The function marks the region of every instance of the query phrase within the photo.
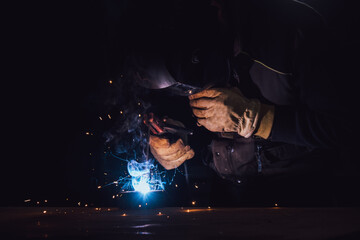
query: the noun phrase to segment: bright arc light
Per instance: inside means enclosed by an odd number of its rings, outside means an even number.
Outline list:
[[[153,172],[151,174],[151,169],[154,169],[154,164],[150,161],[142,162],[140,163],[134,160],[132,160],[128,162],[128,171],[131,177],[131,183],[134,190],[135,191],[139,192],[145,195],[150,192],[153,191],[163,190],[164,188],[163,184],[162,183],[161,178],[159,173]]]
[[[132,185],[135,191],[141,192],[141,193],[145,195],[146,194],[151,191],[149,183],[149,174],[145,174],[138,177],[133,177],[132,180]]]

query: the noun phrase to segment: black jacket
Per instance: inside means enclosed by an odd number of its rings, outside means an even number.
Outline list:
[[[240,137],[226,138],[221,136],[211,143],[212,160],[209,165],[221,176],[238,182],[253,176],[311,172],[316,171],[329,174],[333,173],[333,165],[338,159],[342,145],[350,134],[348,126],[344,121],[347,113],[339,101],[342,96],[337,85],[338,78],[336,66],[336,58],[329,42],[329,33],[326,25],[320,14],[309,6],[293,1],[253,1],[244,6],[242,1],[228,1],[227,5],[232,28],[237,36],[236,44],[240,52],[234,59],[233,64],[236,72],[232,84],[240,88],[245,95],[250,98],[259,98],[261,101],[275,106],[275,117],[271,134],[268,140],[255,138],[245,139]]]

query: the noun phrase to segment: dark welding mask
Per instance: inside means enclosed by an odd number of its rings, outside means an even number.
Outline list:
[[[196,42],[191,42],[187,44],[178,44],[174,46],[168,43],[168,42],[161,46],[157,44],[132,54],[131,59],[132,76],[140,86],[151,89],[164,89],[172,94],[184,96],[190,95],[210,87],[218,87],[225,86],[229,81],[231,71],[230,66],[229,54],[223,44],[217,41],[209,41],[204,44],[196,44]]]

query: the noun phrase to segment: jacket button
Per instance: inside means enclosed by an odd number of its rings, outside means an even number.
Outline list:
[[[214,153],[217,155],[215,156],[220,156],[220,153],[218,152]]]

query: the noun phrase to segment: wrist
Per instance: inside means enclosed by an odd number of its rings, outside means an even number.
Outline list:
[[[257,128],[255,131],[254,135],[255,135],[264,139],[268,139],[268,138],[270,135],[272,128],[274,119],[274,115],[275,109],[273,105],[263,104],[261,104],[259,115],[259,120]]]
[[[243,110],[243,112],[238,119],[238,123],[236,126],[236,130],[239,135],[248,138],[253,135],[258,125],[259,119],[259,113],[261,108],[261,104],[259,100],[257,99],[251,99],[247,104],[247,106],[245,110]]]

